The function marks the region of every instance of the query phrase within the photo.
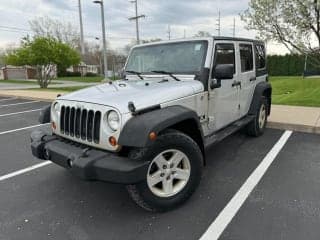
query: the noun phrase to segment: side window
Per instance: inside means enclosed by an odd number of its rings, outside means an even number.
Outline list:
[[[256,63],[256,68],[259,69],[264,69],[266,66],[266,62],[265,49],[263,45],[256,45],[255,47]]]
[[[234,44],[228,44],[222,43],[220,44],[216,44],[215,51],[215,55],[214,66],[216,66],[220,64],[232,64],[234,67],[234,73],[236,72],[235,69],[235,49]]]
[[[241,72],[245,72],[252,71],[253,69],[253,52],[252,45],[246,44],[240,44],[240,50],[241,68]]]

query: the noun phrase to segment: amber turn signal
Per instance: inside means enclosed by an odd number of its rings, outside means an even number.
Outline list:
[[[154,132],[151,132],[149,135],[149,139],[153,141],[156,140],[157,136],[158,135]]]
[[[56,130],[56,126],[55,122],[53,122],[51,123],[52,129]]]
[[[116,146],[117,145],[117,141],[115,137],[112,136],[109,138],[109,142],[111,146]]]

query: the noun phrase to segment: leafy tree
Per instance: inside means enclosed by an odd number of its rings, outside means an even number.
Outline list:
[[[4,57],[5,59],[4,54],[1,50],[0,53],[0,68],[3,64],[4,66]]]
[[[26,39],[22,44],[22,46],[10,54],[7,55],[5,60],[7,64],[20,66],[23,65],[28,65],[35,66],[37,70],[37,79],[39,84],[41,88],[46,88],[51,82],[54,76],[54,72],[56,68],[60,69],[64,69],[72,65],[79,64],[80,62],[80,57],[77,51],[73,49],[68,45],[52,38],[41,37],[37,37],[32,40]]]
[[[307,54],[316,61],[319,66],[320,64],[320,0],[250,0],[249,7],[242,15],[242,19],[247,23],[247,28],[258,31],[261,38],[268,40],[273,40],[284,44],[291,52],[298,53],[305,55]]]

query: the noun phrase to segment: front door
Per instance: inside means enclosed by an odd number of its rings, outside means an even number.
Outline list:
[[[220,129],[239,119],[240,115],[239,100],[239,85],[235,84],[237,79],[238,72],[237,71],[237,64],[236,57],[237,47],[234,42],[224,41],[216,41],[215,46],[213,64],[213,70],[216,65],[221,64],[234,64],[234,75],[233,79],[227,79],[221,81],[221,87],[212,90],[209,86],[209,105],[208,109],[209,123],[209,129],[215,131]],[[212,73],[211,78],[214,78]]]

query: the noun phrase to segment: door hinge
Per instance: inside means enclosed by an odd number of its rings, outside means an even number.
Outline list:
[[[214,122],[215,120],[216,119],[212,116],[209,116],[208,120],[209,118],[209,122]]]

